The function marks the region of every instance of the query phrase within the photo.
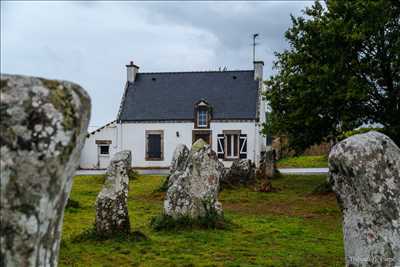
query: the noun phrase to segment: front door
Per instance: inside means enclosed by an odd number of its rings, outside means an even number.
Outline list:
[[[203,139],[207,144],[211,144],[211,131],[207,130],[205,131],[195,130],[197,131],[193,131],[193,138],[192,143],[194,143],[199,139]]]
[[[110,145],[108,144],[101,144],[103,145],[98,145],[98,168],[102,169],[106,169],[108,166],[110,162],[110,153],[109,148],[110,150]]]

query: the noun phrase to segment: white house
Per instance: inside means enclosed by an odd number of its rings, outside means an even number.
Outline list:
[[[265,121],[265,102],[262,97],[263,85],[263,61],[254,61],[254,70],[178,72],[139,73],[139,67],[131,63],[127,66],[127,81],[116,121],[110,123],[89,134],[82,152],[80,165],[83,169],[106,168],[110,159],[116,151],[127,149],[132,151],[132,167],[137,168],[165,168],[169,167],[176,144],[186,144],[189,148],[193,142],[200,138],[211,144],[213,149],[224,164],[228,167],[234,158],[247,158],[258,164],[261,154],[266,148],[265,139],[260,132],[261,126]]]

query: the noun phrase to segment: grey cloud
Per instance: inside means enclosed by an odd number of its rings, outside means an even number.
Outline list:
[[[247,69],[252,67],[251,33],[260,32],[259,44],[257,48],[258,58],[265,61],[265,76],[271,75],[272,71],[273,52],[283,50],[287,45],[284,39],[284,32],[290,25],[290,14],[299,15],[301,10],[313,2],[290,2],[270,2],[108,2],[6,2],[2,2],[1,15],[1,71],[7,73],[17,73],[71,80],[79,83],[87,89],[92,98],[93,106],[91,124],[98,126],[115,119],[125,80],[125,64],[132,59],[140,66],[140,71],[184,71],[216,69],[221,66],[226,66],[230,69]]]

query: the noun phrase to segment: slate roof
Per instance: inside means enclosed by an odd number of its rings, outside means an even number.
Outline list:
[[[129,83],[126,88],[120,109],[118,120],[125,121],[136,121],[193,120],[194,112],[194,104],[203,99],[207,101],[212,107],[213,111],[213,119],[256,119],[257,114],[256,110],[258,94],[258,81],[254,80],[254,70],[246,70],[244,71],[218,71],[192,72],[138,73],[134,83]]]

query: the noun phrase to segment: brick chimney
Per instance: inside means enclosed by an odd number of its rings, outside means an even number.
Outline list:
[[[262,61],[254,61],[254,79],[257,80],[262,81],[263,79],[263,70],[264,62]]]
[[[139,70],[139,67],[132,62],[134,61],[131,61],[129,65],[126,65],[127,69],[127,81],[130,83],[134,83],[136,76]]]

